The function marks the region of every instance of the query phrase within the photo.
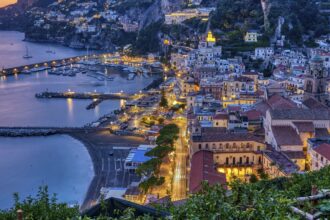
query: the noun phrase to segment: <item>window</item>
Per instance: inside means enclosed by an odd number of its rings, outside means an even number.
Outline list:
[[[258,162],[260,165],[262,161],[261,160],[261,156],[259,156]]]
[[[234,156],[233,161],[234,166],[236,163],[236,158]]]
[[[226,144],[226,149],[230,148],[229,147],[229,144],[227,142]]]
[[[226,165],[230,164],[229,163],[229,159],[230,158],[226,157]]]
[[[208,144],[206,144],[205,147],[207,150],[209,148]]]
[[[243,158],[241,156],[239,159],[239,164],[242,164],[243,162]]]
[[[199,143],[198,148],[201,149],[202,147],[201,143],[200,145]]]
[[[246,160],[246,164],[249,164],[249,157],[247,157]]]

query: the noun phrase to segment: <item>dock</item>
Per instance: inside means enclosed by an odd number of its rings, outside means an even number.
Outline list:
[[[19,137],[40,136],[46,136],[58,134],[64,134],[85,133],[94,132],[111,131],[107,128],[97,127],[0,127],[0,136],[5,137]]]
[[[125,100],[130,99],[130,95],[123,93],[101,93],[93,92],[79,93],[70,91],[66,92],[50,92],[46,91],[44,92],[35,94],[36,98],[42,98],[49,99],[54,98],[65,99],[69,98],[74,99],[87,99],[100,100],[119,99],[123,99]],[[95,103],[93,104],[97,104],[99,103]]]
[[[25,71],[29,71],[34,72],[41,71],[57,67],[65,66],[77,63],[80,61],[84,60],[100,58],[104,54],[99,54],[97,55],[96,54],[92,55],[78,56],[61,59],[54,60],[37,63],[26,65],[19,66],[10,68],[0,69],[0,76],[6,76],[20,74],[24,73]]]

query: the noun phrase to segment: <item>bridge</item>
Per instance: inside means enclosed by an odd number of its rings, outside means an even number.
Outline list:
[[[126,99],[124,100],[130,99],[130,95],[121,92],[119,93],[99,93],[95,92],[79,93],[71,91],[65,92],[49,92],[48,91],[44,92],[35,94],[36,98],[49,98],[47,99],[54,98],[61,98],[68,99],[66,98],[79,99],[99,99],[103,100],[110,99]]]

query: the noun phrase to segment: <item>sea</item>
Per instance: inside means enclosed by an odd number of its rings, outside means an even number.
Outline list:
[[[17,192],[22,199],[29,195],[36,196],[39,186],[48,186],[50,193],[56,193],[59,201],[71,204],[81,204],[94,174],[92,163],[87,150],[82,143],[66,135],[57,135],[46,137],[34,137],[14,138],[0,137],[0,209],[7,209],[13,206],[13,193]],[[0,78],[0,127],[23,127],[27,126],[58,127],[77,127],[95,121],[100,117],[116,109],[120,108],[122,100],[105,101],[92,110],[86,110],[86,106],[91,102],[90,100],[54,99],[35,99],[35,94],[45,91],[106,92],[118,92],[137,93],[153,81],[153,77],[138,76],[133,80],[127,80],[127,74],[116,71],[113,71],[114,81],[99,81],[84,74],[78,74],[74,77],[51,75],[46,71],[25,75],[9,76]],[[76,50],[54,44],[32,43],[23,41],[25,34],[18,32],[0,31],[0,66],[7,68],[58,59],[66,58],[83,54],[87,51]],[[29,59],[22,59],[27,47],[33,58]],[[46,52],[47,50],[56,51],[51,54]]]

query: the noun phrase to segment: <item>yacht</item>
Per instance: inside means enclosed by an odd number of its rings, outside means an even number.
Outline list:
[[[27,45],[26,48],[26,54],[22,57],[25,59],[29,59],[33,57],[29,54],[29,53]]]

